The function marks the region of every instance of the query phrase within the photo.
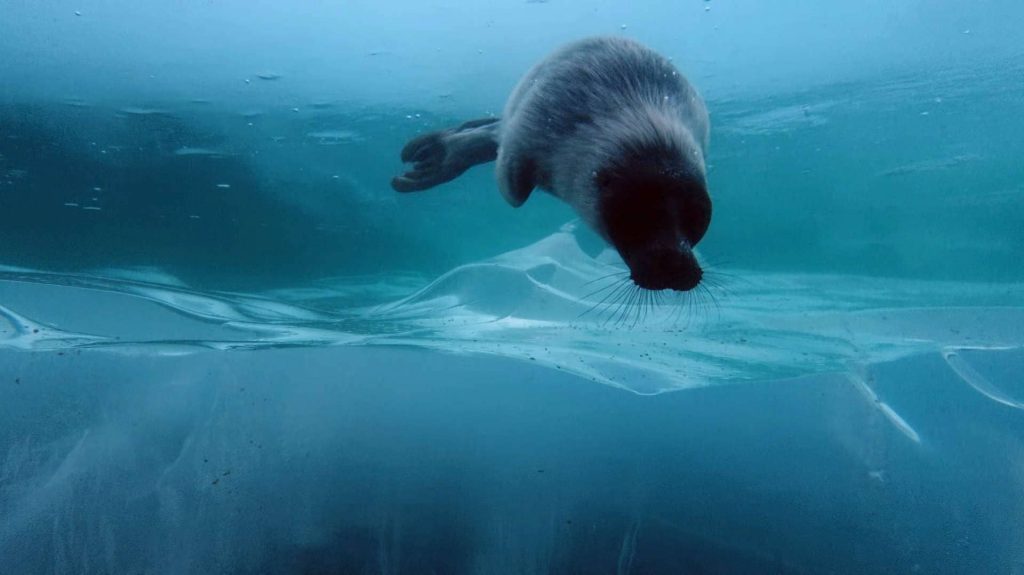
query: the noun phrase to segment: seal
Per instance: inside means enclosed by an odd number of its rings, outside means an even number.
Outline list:
[[[707,191],[705,160],[710,123],[702,97],[668,59],[633,40],[600,36],[565,45],[537,64],[521,79],[508,100],[501,118],[481,119],[412,139],[402,150],[400,159],[413,165],[411,170],[392,179],[392,187],[399,192],[421,191],[455,179],[472,166],[496,160],[496,174],[501,195],[514,207],[522,205],[536,187],[550,193],[571,205],[581,218],[618,251],[629,268],[632,282],[643,289],[687,291],[699,286],[704,273],[692,250],[704,236],[711,221],[711,200]]]

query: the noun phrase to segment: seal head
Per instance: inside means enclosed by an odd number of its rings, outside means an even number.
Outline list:
[[[675,159],[669,149],[660,147],[632,150],[596,175],[595,183],[599,191],[599,223],[606,238],[618,251],[630,269],[632,282],[644,289],[686,291],[695,288],[703,278],[703,272],[692,250],[704,236],[711,221],[711,201],[702,171],[685,169],[690,164]]]

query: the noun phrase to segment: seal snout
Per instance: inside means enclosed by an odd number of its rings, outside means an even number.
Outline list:
[[[696,259],[691,251],[684,247],[675,249],[654,249],[643,252],[629,259],[628,263],[631,271],[631,279],[639,287],[650,290],[662,290],[669,289],[677,291],[688,291],[694,289],[699,284],[703,277],[703,271]]]

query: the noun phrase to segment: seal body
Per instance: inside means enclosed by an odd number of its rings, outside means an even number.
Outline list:
[[[473,165],[497,159],[496,173],[500,192],[512,206],[521,206],[536,187],[550,193],[571,205],[582,219],[617,249],[630,269],[633,281],[641,288],[687,290],[698,285],[703,273],[691,250],[703,237],[710,222],[711,202],[706,187],[705,154],[708,142],[709,118],[703,100],[683,75],[664,57],[634,41],[618,38],[592,38],[569,44],[538,63],[518,83],[506,105],[501,119],[479,120],[416,138],[403,149],[402,160],[415,163],[413,170],[391,181],[397,191],[418,191],[453,179]]]

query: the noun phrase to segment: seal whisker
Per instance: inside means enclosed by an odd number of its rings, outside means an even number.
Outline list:
[[[716,320],[721,320],[721,305],[718,298],[710,287],[705,287],[704,290],[707,295],[710,299],[714,308],[716,315]]]
[[[642,319],[642,314],[644,313],[646,296],[648,292],[643,287],[638,287],[638,293],[637,302],[634,308],[634,313],[633,322],[631,325],[631,329],[635,329],[637,325],[641,323]]]
[[[616,320],[613,326],[618,326],[622,320],[625,313],[629,308],[635,293],[635,285],[631,284],[627,291],[626,295],[620,303],[616,311]]]
[[[592,291],[585,295],[580,298],[581,301],[588,301],[592,297],[597,295],[604,291],[612,289],[619,285],[619,282],[614,282],[609,284]]]
[[[689,316],[689,311],[691,303],[691,298],[688,294],[684,293],[680,295],[680,304],[678,308],[678,312],[673,323],[674,326],[678,328],[681,320]],[[685,329],[686,325],[684,322],[683,326]]]
[[[686,327],[689,328],[699,312],[699,296],[692,291],[687,293],[688,305]]]
[[[641,293],[641,288],[634,284],[629,297],[623,310],[620,320],[624,326],[626,322],[628,322],[630,314],[634,313],[637,308],[637,303],[639,300]]]
[[[630,274],[628,270],[624,270],[602,276],[588,281],[581,285],[588,286],[599,281],[605,280],[613,277],[626,275]]]
[[[641,287],[640,290],[640,296],[634,320],[633,329],[638,325],[642,325],[646,316],[647,305],[647,301],[649,297],[650,291]]]
[[[614,289],[610,292],[599,302],[595,304],[579,315],[580,318],[587,313],[602,306],[610,299],[614,302],[617,298],[616,294],[620,294],[623,290],[623,289],[629,285],[628,281],[620,281],[613,285]]]
[[[635,328],[640,322],[645,306],[647,291],[640,287],[638,290],[636,302],[633,311],[633,320],[631,327]]]
[[[656,293],[657,311],[659,315],[665,314],[670,317],[673,310],[671,306],[672,294],[663,290],[663,291]],[[668,307],[668,312],[666,313],[666,307]],[[669,303],[665,303],[667,299]]]
[[[715,267],[707,266],[705,270],[705,279],[716,282],[721,285],[726,285],[731,283],[750,284],[749,280],[737,274],[723,271],[719,268]]]
[[[701,323],[705,323],[709,320],[709,316],[711,308],[711,304],[706,290],[706,286],[702,286],[695,292],[701,303]]]
[[[722,298],[730,298],[734,296],[733,291],[728,287],[715,282],[708,282],[705,288],[712,295],[716,294]],[[716,304],[718,299],[716,298]]]
[[[602,326],[608,323],[614,315],[617,308],[621,305],[621,301],[628,295],[631,283],[626,280],[619,283],[615,289],[606,299],[609,301],[602,300],[603,309],[598,315],[599,320],[603,315]]]
[[[669,318],[669,325],[675,329],[678,325],[679,320],[685,312],[687,299],[686,294],[678,292],[673,292],[672,296],[673,302],[673,308]]]
[[[654,302],[657,292],[649,290],[648,289],[645,295],[646,302],[644,308],[644,314],[643,321],[646,322],[648,315],[653,315],[655,309],[654,306]]]
[[[680,293],[681,303],[679,307],[679,313],[676,319],[677,323],[681,319],[686,318],[686,323],[684,323],[684,327],[688,327],[688,319],[690,316],[692,308],[692,296],[688,293]]]
[[[709,286],[704,286],[702,290],[706,299],[710,303],[707,307],[707,321],[720,318],[720,305],[717,298]]]
[[[696,323],[701,323],[705,320],[706,316],[707,303],[702,289],[698,287],[691,292],[693,297],[694,305],[694,319]]]
[[[652,310],[651,301],[652,303],[654,291],[652,290],[645,290],[644,301],[641,310],[641,316],[639,324],[644,325],[647,321],[648,316]]]
[[[689,292],[679,295],[682,300],[682,304],[679,308],[679,315],[676,319],[677,323],[681,318],[683,321],[683,327],[689,327],[689,319],[693,312],[693,297]]]

